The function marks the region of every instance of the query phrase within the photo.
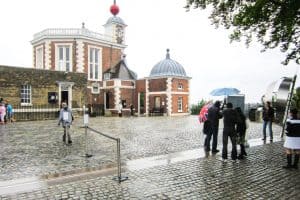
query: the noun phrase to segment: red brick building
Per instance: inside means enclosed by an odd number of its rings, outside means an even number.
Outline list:
[[[97,33],[87,29],[83,23],[81,28],[63,29],[65,28],[53,29],[47,29],[35,34],[31,42],[33,47],[33,65],[35,69],[43,70],[60,71],[66,73],[83,73],[87,76],[85,104],[91,108],[91,112],[95,109],[101,109],[103,114],[116,114],[118,110],[118,106],[121,102],[123,106],[123,112],[129,113],[131,104],[134,108],[135,113],[149,115],[153,114],[176,115],[184,115],[189,113],[189,83],[190,77],[187,76],[183,67],[171,58],[168,50],[166,58],[154,66],[149,77],[137,80],[137,74],[130,70],[126,62],[123,52],[126,47],[125,40],[125,28],[127,26],[121,18],[117,16],[119,9],[115,3],[111,8],[111,12],[113,16],[109,18],[104,26],[105,30],[104,34]],[[59,104],[64,101],[71,105],[74,98],[73,86],[71,82],[65,81],[60,81],[57,88],[58,100]]]

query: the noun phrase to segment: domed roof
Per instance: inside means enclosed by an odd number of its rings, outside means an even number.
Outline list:
[[[105,25],[110,24],[115,24],[126,25],[122,18],[121,18],[117,16],[114,16],[110,17],[107,21]]]
[[[175,61],[171,59],[170,58],[169,49],[167,49],[166,59],[163,60],[157,63],[152,69],[150,75],[150,77],[170,76],[174,76],[187,77],[186,73],[182,65]]]

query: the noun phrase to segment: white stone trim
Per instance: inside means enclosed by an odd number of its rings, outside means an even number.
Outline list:
[[[36,44],[43,40],[48,39],[52,39],[53,41],[62,40],[62,41],[69,40],[77,39],[86,40],[86,41],[99,43],[103,46],[105,46],[109,47],[112,45],[116,48],[123,49],[127,47],[127,45],[123,44],[119,44],[113,41],[115,39],[110,35],[105,35],[95,32],[93,32],[85,28],[84,29],[80,28],[81,29],[75,28],[52,28],[50,29],[46,29],[42,31],[35,34],[34,33],[34,38],[31,42],[32,45]]]
[[[80,72],[83,73],[84,71],[84,44],[82,40],[76,40],[76,46],[77,56],[76,61],[77,63],[76,68],[76,72]]]
[[[115,109],[118,109],[118,106],[121,100],[121,95],[120,94],[121,92],[119,87],[115,87],[114,90],[115,97],[114,95],[115,99],[114,100],[115,105]]]
[[[49,40],[45,40],[45,57],[44,55],[45,59],[45,69],[49,70],[50,68],[51,70],[51,57],[52,59],[51,54],[51,41]]]
[[[167,101],[167,110],[168,116],[171,116],[172,112],[172,91],[171,93],[172,89],[172,78],[168,78],[167,81],[167,91],[166,89],[167,93],[167,99],[166,97]]]

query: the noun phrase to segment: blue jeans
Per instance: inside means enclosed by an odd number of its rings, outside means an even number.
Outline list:
[[[265,140],[266,136],[266,130],[267,126],[268,126],[270,138],[272,141],[273,137],[272,126],[272,121],[265,121],[264,119],[263,124],[263,137]]]

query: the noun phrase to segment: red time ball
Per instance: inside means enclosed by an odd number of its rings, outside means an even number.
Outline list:
[[[110,7],[110,11],[113,15],[117,15],[119,12],[119,7],[115,4],[114,4]]]

